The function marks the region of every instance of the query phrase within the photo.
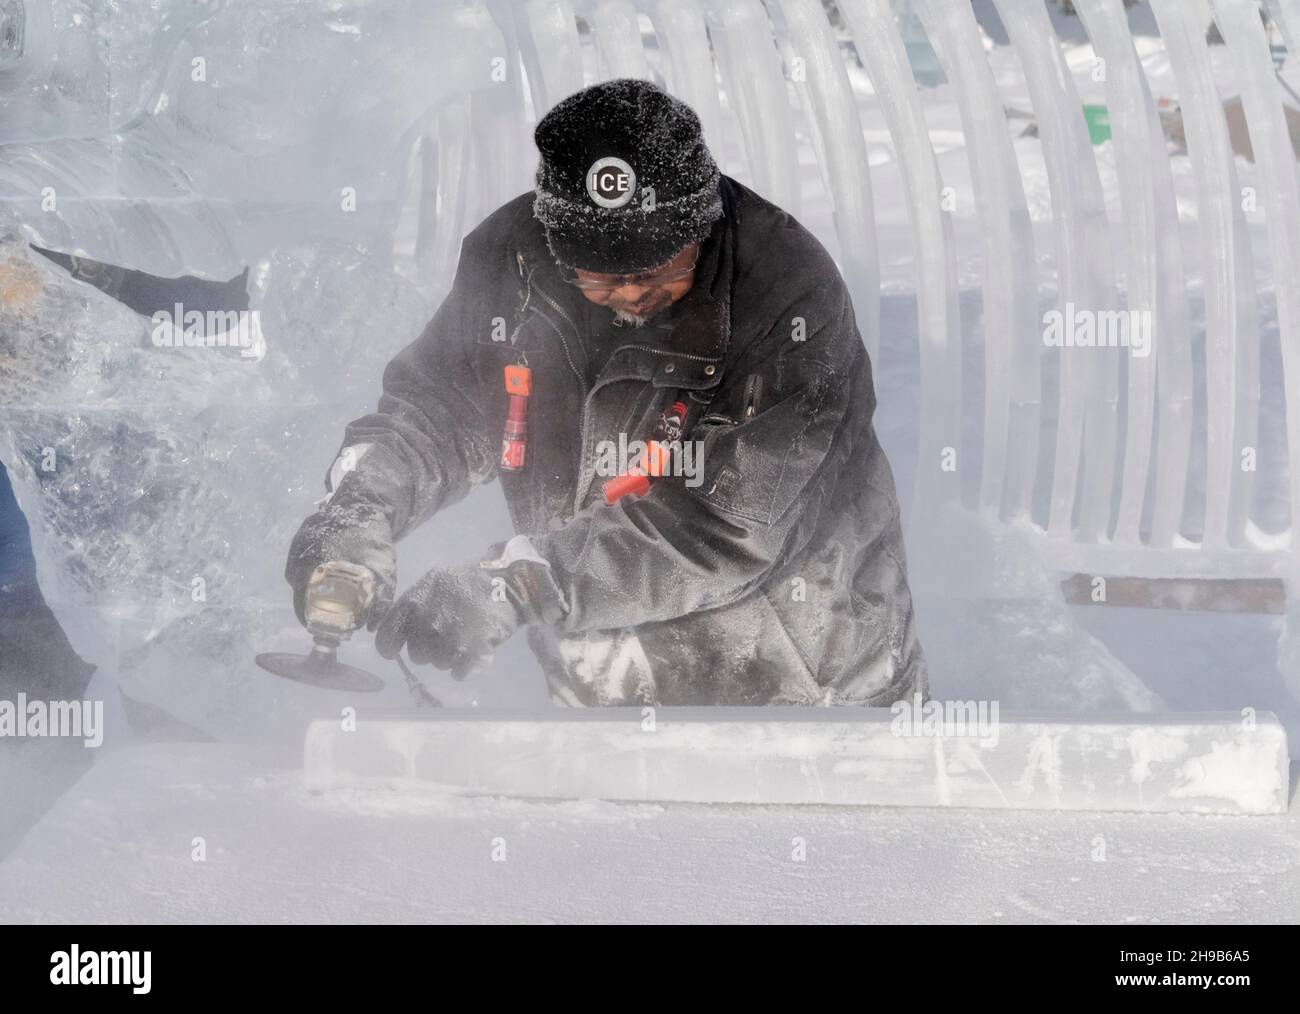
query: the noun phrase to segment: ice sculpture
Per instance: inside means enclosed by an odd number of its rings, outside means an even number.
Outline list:
[[[1294,268],[1300,264],[1300,182],[1297,178],[1297,165],[1273,79],[1267,44],[1255,7],[1246,0],[1215,0],[1214,13],[1234,62],[1243,97],[1268,222],[1288,406],[1300,405],[1300,300],[1300,285]],[[1293,526],[1300,502],[1300,411],[1287,413],[1287,422]]]
[[[706,6],[709,34],[725,92],[744,144],[749,178],[756,190],[798,216],[800,207],[797,167],[797,148],[783,67],[775,47],[767,15],[759,0],[721,0]]]
[[[979,521],[956,510],[957,480],[936,465],[942,448],[963,446],[957,249],[914,72],[888,0],[841,0],[840,7],[873,89],[855,94],[843,62],[848,48],[815,0],[491,0],[449,3],[330,0],[123,5],[91,0],[0,1],[0,269],[13,296],[0,305],[0,448],[36,538],[41,579],[76,648],[137,698],[226,737],[282,721],[285,697],[248,663],[255,651],[297,634],[279,573],[288,537],[314,499],[343,423],[372,402],[383,362],[418,331],[449,279],[462,235],[486,212],[530,185],[530,122],[595,74],[643,74],[662,80],[696,107],[722,166],[790,210],[834,222],[821,237],[841,262],[871,352],[901,338],[879,332],[878,208],[862,133],[864,107],[884,119],[902,173],[917,262],[921,374],[917,418],[901,428],[922,455],[912,539],[936,586],[961,580],[965,596],[927,602],[921,617],[940,689],[968,678],[1022,706],[1149,708],[1158,701],[1099,645],[1076,630],[1043,566],[1163,575],[1266,575],[1295,558],[1288,545],[1254,539],[1247,512],[1249,483],[1230,466],[1258,411],[1255,296],[1250,247],[1203,38],[1205,0],[1152,0],[1184,101],[1197,188],[1214,378],[1208,396],[1211,470],[1204,547],[1180,539],[1191,419],[1185,291],[1166,156],[1117,0],[1081,4],[1097,50],[1113,67],[1108,87],[1123,194],[1128,305],[1152,305],[1159,328],[1157,360],[1130,370],[1122,441],[1118,361],[1104,352],[1062,371],[1050,518],[1032,516],[1042,410],[1036,246],[1015,152],[976,22],[965,2],[915,0],[914,8],[954,86],[980,207],[986,344],[984,443],[961,468],[979,469]],[[1029,84],[1051,181],[1059,300],[1100,310],[1117,306],[1111,229],[1077,95],[1040,0],[996,0]],[[32,252],[31,243],[157,274],[228,278],[248,267],[266,355],[251,361],[234,350],[155,348],[147,321]],[[1290,405],[1300,405],[1295,277],[1300,232],[1293,161],[1246,0],[1222,0],[1214,6],[1241,77],[1269,220]],[[1300,494],[1300,411],[1288,413],[1292,504]],[[1300,0],[1277,0],[1293,38]],[[1012,639],[1026,628],[1042,632],[1032,644]]]
[[[1110,237],[1098,174],[1079,99],[1044,6],[1034,0],[994,0],[1020,58],[1034,103],[1048,167],[1058,234],[1058,301],[1063,312],[1075,306],[1096,314],[1116,309]],[[1061,357],[1060,397],[1049,531],[1058,538],[1071,537],[1076,496],[1083,489],[1078,526],[1082,538],[1091,542],[1108,533],[1113,483],[1111,479],[1115,457],[1118,386],[1118,351],[1095,349],[1087,359]]]
[[[1300,0],[1268,0],[1268,9],[1281,29],[1286,46],[1292,53],[1300,46]]]
[[[1242,95],[1268,223],[1287,407],[1286,422],[1289,468],[1292,539],[1300,506],[1300,412],[1295,409],[1300,391],[1300,278],[1296,275],[1300,259],[1300,184],[1294,152],[1270,71],[1267,40],[1253,5],[1241,0],[1214,0],[1215,17],[1231,54]],[[1293,546],[1278,568],[1286,579],[1288,598],[1286,626],[1278,647],[1279,664],[1294,694],[1300,697],[1300,602],[1300,569]],[[1285,14],[1295,14],[1295,4],[1287,5]]]
[[[948,448],[961,453],[961,364],[960,323],[957,298],[955,251],[950,214],[944,209],[943,189],[920,102],[890,5],[883,0],[862,0],[842,8],[874,84],[903,168],[918,260],[918,310],[920,325],[922,403],[914,511],[926,513],[959,499],[958,471],[941,466]]]
[[[226,4],[111,5],[80,0],[43,0],[10,8],[24,17],[23,54],[6,62],[0,98],[0,200],[20,208],[25,236],[45,247],[83,251],[96,259],[168,276],[192,273],[227,279],[276,245],[314,238],[351,242],[387,257],[408,171],[407,164],[423,116],[445,104],[479,94],[480,129],[470,137],[480,150],[484,183],[495,186],[504,171],[513,192],[527,188],[527,172],[518,156],[498,159],[498,136],[517,143],[519,131],[491,125],[493,73],[509,56],[500,31],[481,4],[447,6],[422,2],[310,4],[240,0]],[[471,199],[469,221],[477,220],[498,194]]]
[[[1123,7],[1101,0],[1078,0],[1076,7],[1088,31],[1098,57],[1106,63],[1106,93],[1120,175],[1126,182],[1121,192],[1127,248],[1127,309],[1151,314],[1151,355],[1129,358],[1126,439],[1115,542],[1138,546],[1151,455],[1157,371],[1161,377],[1158,463],[1153,507],[1155,540],[1167,544],[1177,529],[1184,499],[1191,435],[1192,368],[1184,272],[1173,185],[1162,127],[1134,46]]]
[[[573,9],[567,0],[528,0],[518,14],[520,45],[535,112],[539,118],[562,98],[582,87],[583,80],[579,37]]]
[[[374,395],[374,360],[389,357],[418,332],[431,305],[413,286],[349,248],[327,246],[279,251],[260,264],[252,304],[267,342],[263,361],[242,357],[238,348],[155,347],[149,322],[85,283],[68,281],[65,273],[11,238],[0,246],[0,264],[7,276],[27,279],[22,299],[0,302],[0,382],[5,394],[0,456],[11,470],[19,503],[40,533],[35,543],[39,582],[77,651],[101,667],[97,679],[114,680],[133,698],[221,736],[250,735],[293,713],[274,714],[273,691],[246,666],[249,654],[286,625],[277,590],[284,548],[303,513],[319,495],[322,470],[344,422],[367,409]]]
[[[843,58],[820,4],[814,0],[787,0],[779,8],[785,19],[784,43],[794,82],[807,115],[806,121],[827,192],[831,198],[837,223],[872,222],[874,218],[870,173],[861,171],[867,163],[867,152]],[[875,240],[868,230],[841,227],[836,231],[840,244],[840,266],[855,306],[869,355],[878,357],[880,338],[876,324],[879,318],[879,264]]]
[[[1245,501],[1248,476],[1237,467],[1239,447],[1251,445],[1259,400],[1253,260],[1240,201],[1236,169],[1225,123],[1218,111],[1221,103],[1202,32],[1194,28],[1198,21],[1207,24],[1212,12],[1204,1],[1171,5],[1159,0],[1153,6],[1182,95],[1189,152],[1197,178],[1201,237],[1200,255],[1207,303],[1207,471],[1203,542],[1220,547],[1228,540],[1230,501]]]
[[[709,46],[704,9],[693,0],[656,0],[652,15],[659,44],[663,53],[665,84],[671,92],[687,101],[701,118],[706,142],[725,159],[724,131],[714,64]]]
[[[1037,268],[1033,228],[1001,98],[984,52],[980,30],[968,5],[937,0],[916,0],[913,4],[957,97],[971,165],[975,194],[984,242],[984,327],[986,334],[984,438],[979,503],[984,510],[998,513],[1005,502],[1009,517],[1023,519],[1030,513],[1038,451],[1041,392],[1039,365],[1041,343],[1037,307]]]
[[[648,79],[651,75],[645,49],[642,44],[637,11],[631,0],[600,0],[595,5],[591,21],[599,59],[600,75],[602,79],[629,77]]]

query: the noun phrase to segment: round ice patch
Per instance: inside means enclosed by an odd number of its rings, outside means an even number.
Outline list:
[[[586,188],[590,197],[597,205],[607,208],[616,208],[624,206],[633,199],[636,186],[636,174],[627,162],[617,157],[607,157],[597,160],[586,173]]]

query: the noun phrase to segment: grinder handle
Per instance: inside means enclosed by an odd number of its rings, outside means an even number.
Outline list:
[[[336,642],[347,638],[359,626],[375,594],[375,577],[368,567],[341,561],[329,561],[316,567],[309,579],[306,595],[305,616],[307,629],[313,636]]]

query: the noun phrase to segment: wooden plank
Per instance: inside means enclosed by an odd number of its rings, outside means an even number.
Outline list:
[[[1214,612],[1280,615],[1285,611],[1285,585],[1280,579],[1160,579],[1096,575],[1077,573],[1060,583],[1067,601],[1072,604],[1098,605]]]

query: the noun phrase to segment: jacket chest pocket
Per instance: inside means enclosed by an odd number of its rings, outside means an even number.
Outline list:
[[[638,452],[651,437],[664,403],[666,392],[643,380],[627,380],[608,385],[596,393],[589,408],[590,417],[586,429],[586,443],[582,450],[582,482],[585,489],[581,507],[603,498],[604,482],[623,474],[640,463]]]

